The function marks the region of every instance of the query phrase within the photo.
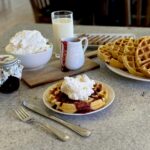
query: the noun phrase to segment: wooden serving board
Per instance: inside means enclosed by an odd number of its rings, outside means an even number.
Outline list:
[[[39,85],[56,81],[62,79],[66,76],[70,76],[82,73],[99,67],[99,64],[98,64],[94,62],[88,58],[86,58],[85,63],[83,67],[77,70],[73,71],[63,72],[61,71],[60,60],[57,60],[51,61],[43,68],[38,70],[32,71],[23,71],[23,74],[22,79],[28,86],[32,88],[33,87],[39,86]]]

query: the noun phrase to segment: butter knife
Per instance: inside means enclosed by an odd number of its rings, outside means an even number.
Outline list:
[[[57,117],[53,115],[50,115],[45,112],[39,108],[34,105],[29,103],[30,102],[24,101],[23,102],[23,106],[24,106],[30,110],[43,116],[50,119],[55,121],[67,127],[73,131],[84,137],[87,137],[91,135],[91,131],[87,129],[83,128],[81,128],[81,127],[74,124],[68,122]]]

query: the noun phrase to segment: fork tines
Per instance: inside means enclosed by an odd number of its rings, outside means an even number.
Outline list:
[[[14,110],[18,117],[19,117],[23,122],[25,118],[29,117],[29,115],[25,110],[23,107],[19,107],[18,109]]]

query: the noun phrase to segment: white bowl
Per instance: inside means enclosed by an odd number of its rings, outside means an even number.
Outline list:
[[[44,51],[36,53],[30,54],[12,54],[15,56],[20,60],[22,65],[23,65],[25,70],[35,70],[43,67],[47,64],[51,57],[52,56],[53,46],[51,46],[51,47]]]

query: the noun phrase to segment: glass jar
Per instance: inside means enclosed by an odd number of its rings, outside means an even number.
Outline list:
[[[15,56],[11,55],[7,55],[3,54],[5,55],[0,55],[0,92],[5,93],[10,93],[17,90],[19,88],[21,76],[22,76],[22,71],[23,67],[20,63],[20,59],[19,61]]]

